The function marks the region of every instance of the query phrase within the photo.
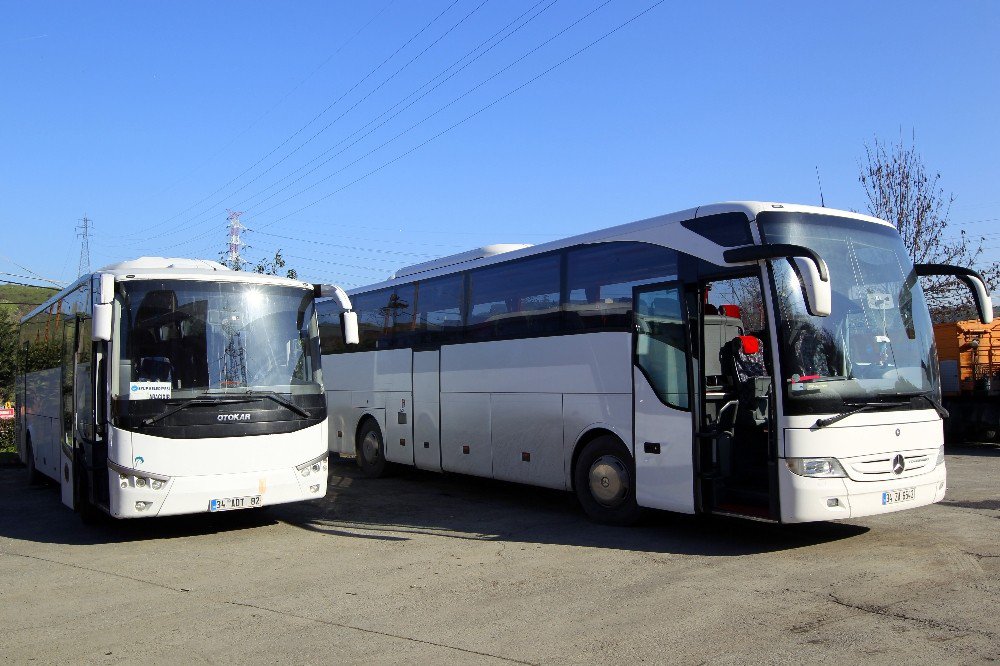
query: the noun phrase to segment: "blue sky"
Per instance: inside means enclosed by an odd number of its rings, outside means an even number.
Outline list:
[[[243,210],[251,259],[282,251],[303,278],[355,286],[377,281],[403,265],[489,243],[544,241],[715,201],[757,199],[817,204],[819,166],[827,206],[864,210],[857,166],[866,140],[910,138],[956,198],[951,229],[986,235],[990,262],[1000,257],[1000,125],[996,120],[1000,103],[1000,2],[676,3],[651,0],[374,0],[370,2],[0,2],[4,20],[0,25],[0,272],[73,280],[80,255],[74,228],[85,213],[93,220],[92,267],[139,255],[217,257],[225,241],[226,208]],[[648,9],[643,15],[598,42],[594,41]]]

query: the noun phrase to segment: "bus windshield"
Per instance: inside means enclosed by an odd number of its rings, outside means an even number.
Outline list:
[[[902,409],[926,409],[931,405],[915,398],[924,395],[936,400],[941,396],[932,328],[923,293],[915,277],[913,265],[895,228],[855,219],[825,215],[784,212],[764,212],[756,217],[766,243],[794,243],[816,250],[829,264],[832,293],[832,311],[829,317],[812,316],[807,309],[793,265],[788,260],[772,261],[777,317],[777,326],[785,408],[787,414],[819,414],[849,410],[861,404],[877,403]]]
[[[138,280],[120,283],[118,296],[120,315],[117,340],[118,374],[116,395],[130,400],[190,398],[209,393],[267,392],[289,394],[323,394],[319,359],[319,340],[313,293],[303,288],[237,282],[178,280]]]

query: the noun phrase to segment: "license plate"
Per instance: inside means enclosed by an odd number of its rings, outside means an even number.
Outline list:
[[[886,505],[909,501],[915,499],[915,487],[899,489],[882,492],[882,504]]]
[[[210,512],[224,511],[240,509],[255,508],[262,506],[262,500],[260,495],[248,496],[214,499],[210,500]]]

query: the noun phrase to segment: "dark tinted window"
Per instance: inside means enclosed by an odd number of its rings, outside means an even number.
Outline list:
[[[579,247],[570,250],[567,255],[567,301],[565,305],[565,326],[570,331],[621,330],[628,326],[628,314],[632,307],[632,289],[636,284],[675,280],[678,273],[677,251],[655,245],[627,242],[614,242]]]
[[[366,351],[386,348],[390,329],[392,324],[392,308],[390,302],[392,291],[387,289],[355,295],[350,296],[354,310],[358,316],[358,322],[360,343],[357,347],[357,351]]]
[[[321,342],[321,353],[325,355],[346,352],[340,318],[342,310],[334,299],[317,302],[317,309]]]
[[[470,306],[466,330],[466,340],[473,341],[512,337],[545,335],[558,332],[560,327],[560,253],[514,261],[470,271]]]
[[[418,342],[424,344],[439,344],[456,341],[462,332],[463,276],[459,274],[421,281],[417,284],[416,317],[414,328],[418,335]]]
[[[416,300],[416,287],[413,283],[397,286],[389,301],[389,307],[392,318],[392,333],[389,345],[393,347],[408,347],[413,345],[417,340],[415,312]]]
[[[726,247],[735,247],[752,244],[748,218],[743,213],[725,213],[701,217],[681,222],[683,227],[719,245]]]

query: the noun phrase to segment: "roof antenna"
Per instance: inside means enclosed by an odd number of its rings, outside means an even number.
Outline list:
[[[825,203],[820,175],[820,173],[817,164],[816,169],[817,180],[821,199],[821,207],[825,207]]]

